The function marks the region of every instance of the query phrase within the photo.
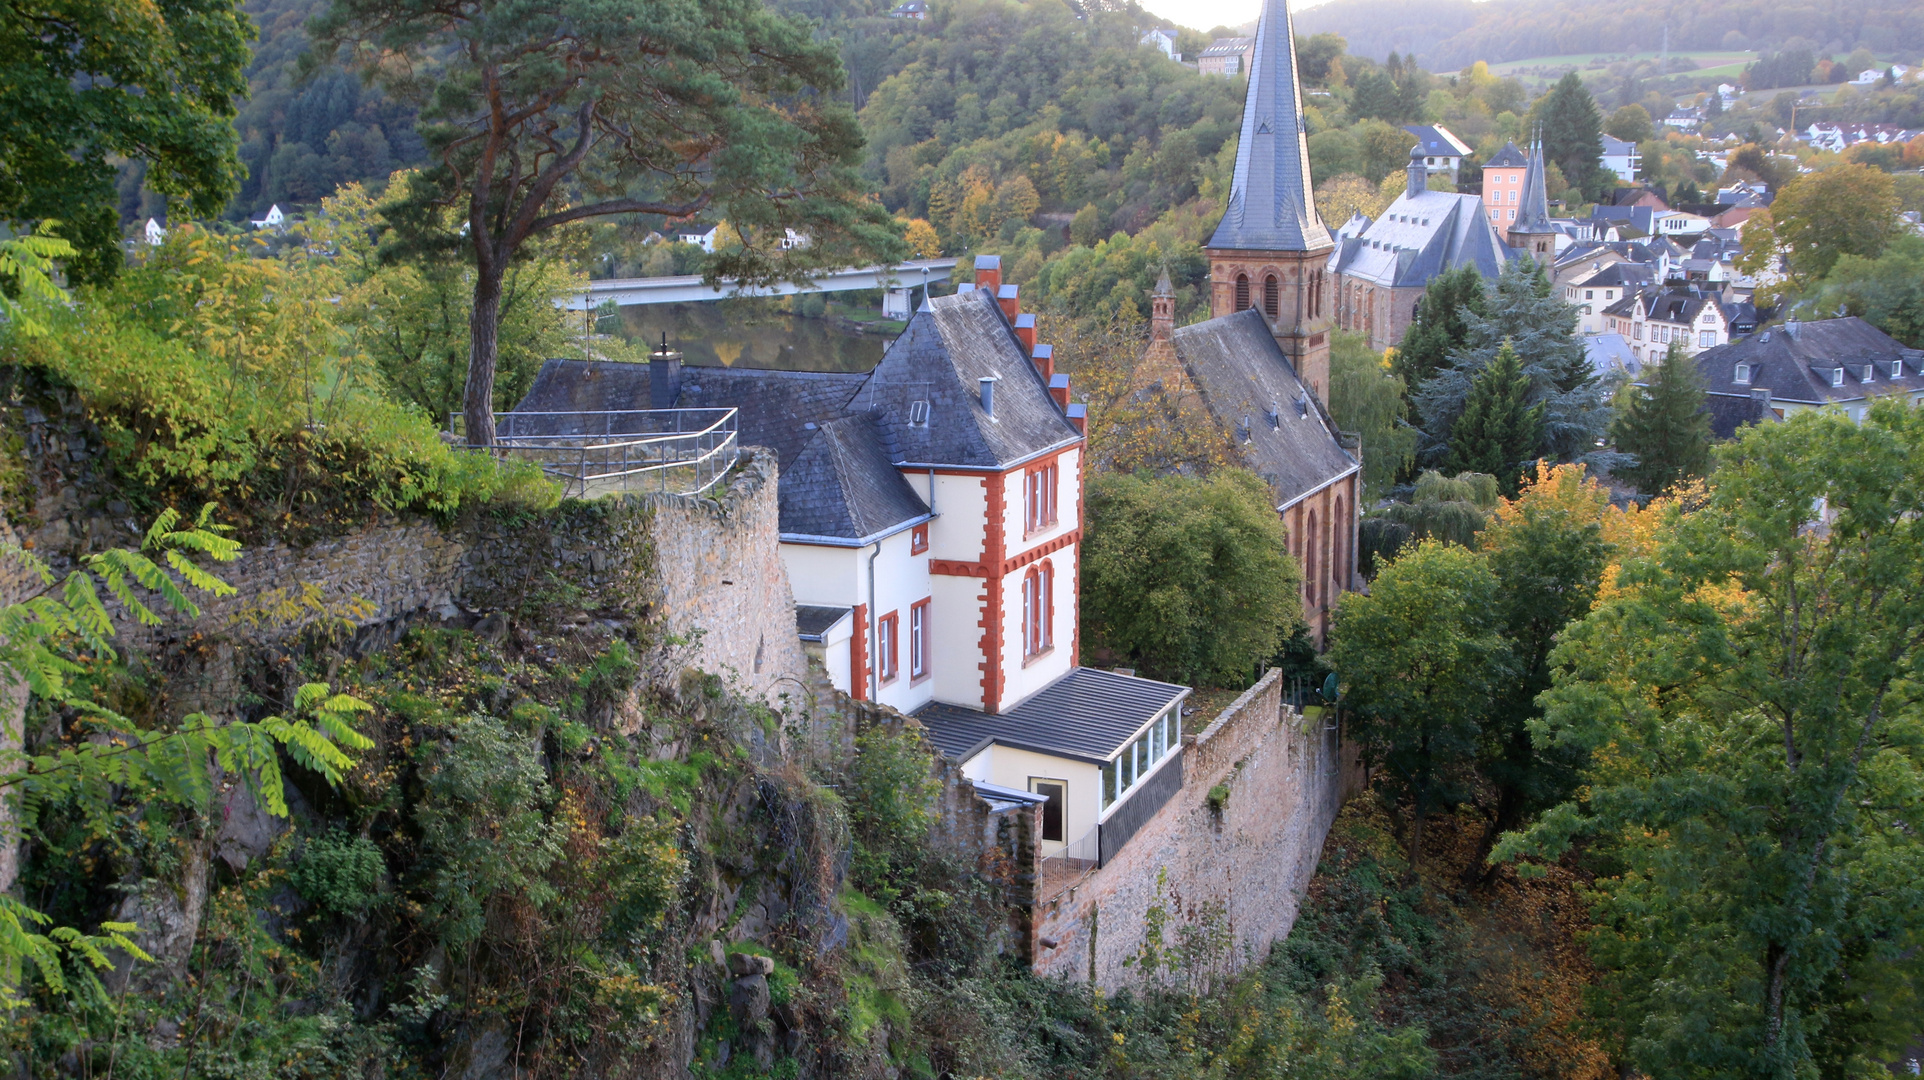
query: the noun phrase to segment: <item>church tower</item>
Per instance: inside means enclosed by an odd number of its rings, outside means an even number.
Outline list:
[[[1205,248],[1210,264],[1211,316],[1217,317],[1259,307],[1278,342],[1298,373],[1327,405],[1329,380],[1329,329],[1326,264],[1335,244],[1314,207],[1292,24],[1286,0],[1265,0],[1253,50],[1236,164],[1225,214]]]
[[[1555,260],[1557,230],[1550,220],[1547,202],[1546,166],[1540,137],[1532,143],[1517,219],[1509,224],[1505,241],[1513,248],[1526,254],[1547,269]]]

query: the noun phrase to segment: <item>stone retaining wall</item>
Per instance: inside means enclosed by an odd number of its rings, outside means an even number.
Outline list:
[[[1036,972],[1112,988],[1175,976],[1168,964],[1201,968],[1190,975],[1222,974],[1260,960],[1290,929],[1319,858],[1324,839],[1354,778],[1332,724],[1306,718],[1281,702],[1282,673],[1273,670],[1200,732],[1184,736],[1184,786],[1112,861],[1081,875],[1048,872],[1036,917]],[[1201,932],[1210,945],[1185,961],[1173,957],[1183,926]],[[1164,927],[1160,949],[1145,950],[1149,925],[1161,921]],[[1160,957],[1155,972],[1144,973],[1144,955]]]

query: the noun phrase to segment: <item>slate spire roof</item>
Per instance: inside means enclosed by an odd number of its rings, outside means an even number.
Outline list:
[[[1540,139],[1532,143],[1517,220],[1509,228],[1510,232],[1522,234],[1552,233],[1558,230],[1551,222],[1547,203],[1546,166]]]
[[[1317,251],[1329,247],[1332,241],[1314,206],[1291,17],[1285,0],[1265,0],[1254,48],[1230,197],[1224,216],[1206,246],[1213,249],[1276,251]]]

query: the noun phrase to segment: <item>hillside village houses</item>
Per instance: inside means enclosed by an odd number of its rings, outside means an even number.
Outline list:
[[[1730,438],[1735,425],[1719,424],[1719,418],[1748,416],[1748,422],[1783,419],[1797,412],[1830,407],[1861,423],[1873,399],[1900,394],[1913,407],[1924,404],[1924,350],[1910,349],[1858,317],[1842,317],[1805,323],[1794,319],[1698,354],[1694,360],[1705,385],[1714,430],[1721,437]]]
[[[1430,175],[1447,175],[1453,184],[1459,182],[1462,161],[1471,154],[1471,149],[1446,128],[1439,125],[1406,125],[1403,129],[1415,137],[1423,151],[1424,164]]]
[[[1225,77],[1247,74],[1255,42],[1254,38],[1244,37],[1216,38],[1210,45],[1197,54],[1198,69],[1201,74]]]

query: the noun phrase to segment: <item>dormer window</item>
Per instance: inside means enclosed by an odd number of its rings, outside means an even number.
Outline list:
[[[910,403],[908,418],[908,424],[912,427],[924,427],[928,425],[930,410],[930,403],[926,400],[915,400]]]
[[[1751,365],[1744,363],[1739,363],[1734,367],[1733,382],[1740,385],[1748,385],[1751,380]]]
[[[1901,360],[1895,360],[1890,362],[1890,377],[1894,379],[1903,378],[1903,366]]]
[[[1842,387],[1844,383],[1844,370],[1841,366],[1830,370],[1831,377],[1830,384],[1833,388],[1838,387]]]
[[[1863,368],[1862,381],[1868,384],[1874,380],[1875,365],[1871,363],[1866,363]]]

